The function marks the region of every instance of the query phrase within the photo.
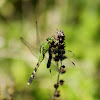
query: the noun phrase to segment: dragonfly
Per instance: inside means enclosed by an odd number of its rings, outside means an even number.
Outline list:
[[[54,38],[52,37],[50,37],[46,39],[47,41],[40,46],[40,54],[38,61],[34,70],[32,73],[30,78],[29,79],[28,83],[26,84],[30,85],[31,82],[32,84],[32,80],[33,80],[36,73],[41,63],[44,59],[45,57],[47,64],[47,68],[50,68],[52,67],[51,66],[58,72],[62,74],[61,70],[53,63],[51,62],[52,58],[52,54],[50,53],[51,51],[50,47],[52,47],[52,45],[54,42]],[[24,45],[28,48],[33,55],[35,55],[35,52],[33,52],[37,50],[35,49],[34,48],[31,44],[30,44],[22,37],[20,37],[20,39]],[[72,51],[68,50],[66,52],[66,58],[69,59],[70,62],[75,66],[74,62],[71,61],[70,58],[73,58],[75,55]],[[39,39],[39,37],[37,25],[37,20],[36,23],[36,32]],[[49,54],[49,58],[47,59],[48,58],[44,55],[48,52]],[[38,42],[41,40],[37,39],[37,43]],[[58,29],[57,31],[58,36],[59,34]],[[58,52],[62,50],[60,50],[55,51]],[[50,69],[50,73],[51,71],[51,69]],[[40,45],[40,43],[38,44]]]

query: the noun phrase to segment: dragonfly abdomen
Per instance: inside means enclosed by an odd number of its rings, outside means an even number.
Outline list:
[[[32,74],[31,75],[31,76],[27,84],[30,85],[31,82],[32,84],[32,80],[33,80],[36,73],[39,66],[39,62],[38,62]]]

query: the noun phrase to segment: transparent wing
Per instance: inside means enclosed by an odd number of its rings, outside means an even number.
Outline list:
[[[38,29],[38,25],[36,20],[36,30],[37,42],[37,47],[39,48],[41,45],[39,34]]]
[[[22,42],[30,51],[35,57],[38,57],[37,53],[39,53],[39,50],[37,50],[25,40],[21,37],[20,38],[20,39]]]
[[[65,55],[67,57],[64,62],[66,62],[66,65],[69,67],[75,67],[75,63],[71,60],[69,59],[75,57],[75,54],[70,50],[66,50]]]
[[[75,63],[71,60],[69,59],[75,57],[75,54],[70,50],[66,50],[65,55],[65,56],[68,58],[64,60],[68,63],[66,63],[70,68],[70,66],[75,67]]]
[[[71,50],[67,50],[66,49],[65,54],[67,57],[67,58],[71,58],[75,57],[75,55]]]
[[[51,64],[49,69],[56,71],[61,73],[60,69],[58,68],[56,64],[52,62],[52,61],[51,59]],[[46,55],[45,56],[44,62],[47,63],[48,59]]]

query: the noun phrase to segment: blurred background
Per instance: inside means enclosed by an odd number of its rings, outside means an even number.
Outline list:
[[[63,30],[66,36],[66,50],[72,50],[76,56],[72,59],[76,65],[76,68],[70,67],[67,68],[67,73],[60,77],[60,78],[65,80],[65,84],[59,88],[61,96],[55,99],[60,100],[100,100],[100,22],[99,18],[100,14],[100,1],[98,0],[42,0],[0,0],[0,100],[51,100],[52,96],[54,92],[54,88],[53,85],[55,84],[57,77],[57,73],[50,74],[47,68],[42,64],[37,73],[33,82],[30,86],[27,86],[27,82],[37,62],[37,60],[30,52],[21,42],[19,38],[21,36],[36,48],[36,42],[37,38],[36,34],[36,30],[35,21],[38,20],[38,26],[41,44],[46,42],[46,38],[51,36],[56,33],[56,28]]]

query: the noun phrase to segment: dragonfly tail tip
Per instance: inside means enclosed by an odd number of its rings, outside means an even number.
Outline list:
[[[27,84],[30,85],[29,81]]]

